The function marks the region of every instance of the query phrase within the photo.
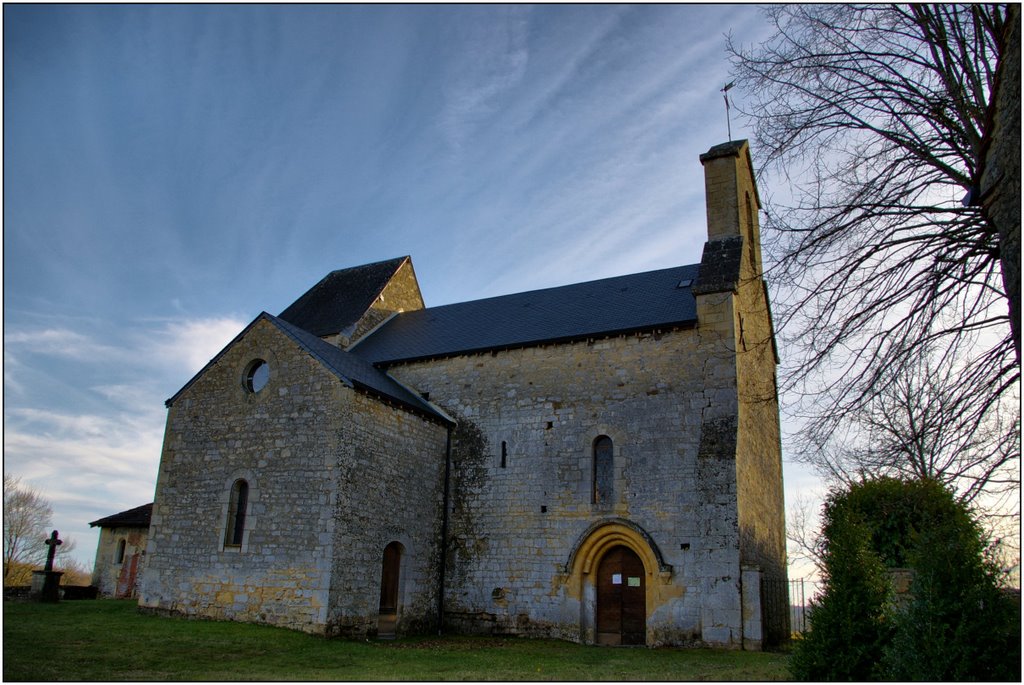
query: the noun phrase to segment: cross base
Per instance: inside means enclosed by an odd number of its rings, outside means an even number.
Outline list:
[[[57,603],[59,600],[59,586],[61,577],[64,572],[46,571],[33,571],[31,590],[31,598],[36,601],[47,603]]]

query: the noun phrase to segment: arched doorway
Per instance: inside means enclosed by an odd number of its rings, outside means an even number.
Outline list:
[[[378,637],[385,639],[394,638],[396,630],[399,599],[399,588],[401,557],[403,549],[401,544],[397,542],[391,542],[385,548],[383,552],[378,625]]]
[[[620,545],[611,549],[600,560],[596,581],[596,643],[603,645],[646,645],[646,586],[644,565],[639,556],[627,547]]]

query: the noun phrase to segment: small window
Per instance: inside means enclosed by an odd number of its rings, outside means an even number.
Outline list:
[[[258,393],[266,386],[269,380],[270,371],[268,363],[261,359],[255,359],[248,365],[245,376],[245,389],[250,393]]]
[[[229,503],[227,523],[225,533],[225,545],[238,547],[242,544],[245,525],[246,512],[248,493],[248,485],[245,480],[239,479],[234,482],[231,489]]]
[[[507,448],[507,442],[502,440],[501,447],[501,453],[500,468],[507,468],[507,457],[508,453]]]
[[[593,443],[592,503],[608,503],[612,502],[614,472],[613,447],[612,440],[606,436],[600,436]]]
[[[122,564],[125,556],[126,548],[126,540],[122,538],[118,543],[115,555],[115,564]]]
[[[756,276],[757,271],[756,266],[754,221],[754,212],[749,192],[745,194],[746,226],[748,247],[747,251],[750,268]]]

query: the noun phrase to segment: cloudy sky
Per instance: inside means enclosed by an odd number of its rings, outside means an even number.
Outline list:
[[[55,505],[54,525],[78,542],[76,557],[91,567],[97,538],[87,522],[152,500],[166,414],[163,403],[262,309],[277,314],[330,270],[411,254],[428,306],[696,262],[706,237],[700,153],[728,138],[720,88],[729,79],[724,33],[746,44],[764,39],[757,8],[749,6],[190,6],[4,5],[4,469],[42,491]],[[791,495],[814,481],[787,465],[787,487]],[[749,134],[734,120],[734,138]]]

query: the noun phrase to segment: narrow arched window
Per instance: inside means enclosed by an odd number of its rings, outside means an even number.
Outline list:
[[[241,546],[244,532],[248,494],[248,483],[243,479],[239,479],[233,483],[230,494],[227,523],[225,531],[225,546]]]
[[[118,543],[116,550],[115,559],[115,564],[119,564],[123,563],[124,558],[126,549],[126,540],[122,538]]]
[[[748,246],[747,251],[749,263],[751,270],[756,277],[757,274],[755,244],[755,235],[754,212],[749,191],[745,194],[746,226],[747,240]]]
[[[613,449],[612,440],[606,436],[599,436],[593,443],[592,503],[610,503],[612,499],[614,474]]]

